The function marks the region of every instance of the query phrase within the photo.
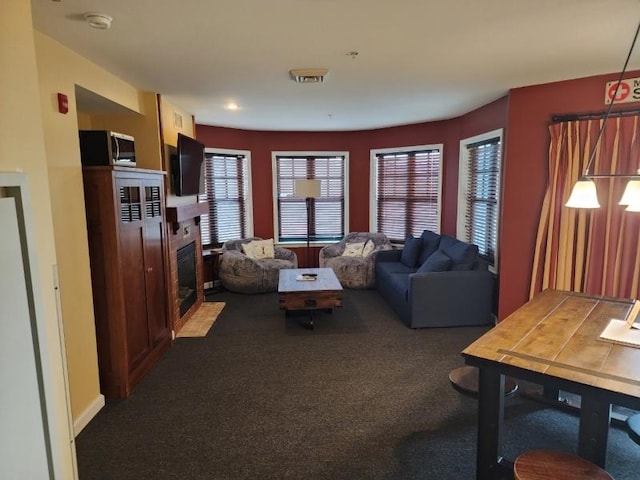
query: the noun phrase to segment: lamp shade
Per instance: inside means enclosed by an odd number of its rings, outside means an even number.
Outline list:
[[[321,181],[316,179],[296,179],[295,182],[295,196],[301,198],[317,198],[321,196]]]
[[[565,206],[573,208],[599,208],[600,206],[598,201],[595,183],[592,180],[584,179],[576,182],[569,198],[565,205]]]
[[[619,201],[619,205],[640,205],[640,180],[630,180],[627,184],[622,196],[621,200]]]
[[[625,211],[634,212],[640,212],[640,201],[636,202],[636,203],[628,205]]]

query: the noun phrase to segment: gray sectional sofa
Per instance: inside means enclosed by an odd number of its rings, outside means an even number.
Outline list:
[[[388,250],[378,252],[375,260],[376,276],[376,287],[382,296],[405,324],[412,328],[466,326],[491,324],[492,318],[495,278],[488,268],[488,264],[478,256],[478,247],[458,240],[448,235],[441,235],[425,230],[420,237],[408,237],[402,250]]]

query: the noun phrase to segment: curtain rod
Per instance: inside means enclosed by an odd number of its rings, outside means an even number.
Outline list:
[[[604,111],[600,112],[580,113],[570,114],[556,115],[552,115],[551,119],[552,123],[593,119],[597,119],[605,117],[608,114]],[[630,115],[640,115],[640,109],[634,109],[632,110],[623,110],[610,112],[609,118],[614,117],[618,117]]]

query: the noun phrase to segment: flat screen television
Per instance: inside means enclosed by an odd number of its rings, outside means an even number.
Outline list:
[[[178,196],[197,195],[204,192],[204,145],[200,142],[188,136],[178,133],[176,155],[172,156],[172,179],[174,194]]]

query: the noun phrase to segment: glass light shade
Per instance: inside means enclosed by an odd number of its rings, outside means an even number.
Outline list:
[[[621,199],[619,202],[619,205],[640,205],[640,180],[630,180],[627,184]]]
[[[595,183],[591,180],[579,180],[575,184],[568,200],[565,204],[565,206],[573,208],[599,208],[600,206],[598,201]]]

